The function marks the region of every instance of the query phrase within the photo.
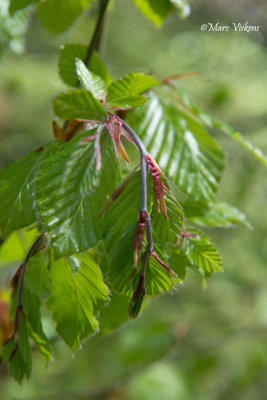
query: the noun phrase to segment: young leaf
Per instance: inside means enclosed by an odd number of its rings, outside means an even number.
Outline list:
[[[153,217],[153,233],[156,241],[160,242],[162,246],[165,246],[167,242],[173,243],[177,243],[178,237],[180,236],[183,225],[184,219],[183,211],[181,207],[174,197],[170,194],[165,192],[165,197],[167,212],[168,217],[167,220],[163,217],[161,213],[156,213]]]
[[[102,150],[102,166],[100,171],[96,169],[96,153],[92,141],[83,142],[82,139],[88,135],[87,131],[69,142],[65,143],[61,151],[44,161],[36,182],[38,206],[43,220],[47,226],[47,231],[55,251],[56,258],[85,250],[96,243],[102,237],[102,221],[99,215],[107,199],[120,179],[119,165],[112,151]]]
[[[220,130],[235,140],[248,151],[265,166],[267,166],[267,156],[263,154],[263,152],[251,143],[238,132],[228,125],[213,117],[208,114],[195,104],[186,96],[183,93],[180,99],[181,105],[191,112],[191,116],[198,117],[201,122],[210,128],[216,128]]]
[[[159,83],[154,77],[139,72],[131,73],[111,83],[108,88],[108,93],[107,102],[116,99],[118,102],[120,98],[138,95],[143,93],[147,91],[153,87],[158,85]]]
[[[82,86],[86,89],[90,91],[94,97],[98,100],[103,99],[104,96],[106,91],[106,83],[97,75],[96,75],[89,70],[83,62],[83,61],[77,58],[75,63],[76,67],[76,70],[77,74]]]
[[[196,209],[196,205],[192,208],[191,202],[186,202],[188,203],[184,203],[185,211],[188,221],[192,221],[199,225],[204,226],[230,227],[234,224],[239,223],[244,223],[246,226],[251,227],[244,214],[236,208],[226,203],[222,202],[217,202],[213,203],[210,209],[204,209],[199,205]]]
[[[10,234],[5,241],[1,244],[0,249],[0,267],[8,267],[12,265],[19,265],[25,257],[29,249],[36,238],[37,234],[36,229],[29,230],[25,229],[23,230],[15,231]]]
[[[183,249],[190,262],[199,269],[203,271],[208,274],[214,272],[223,270],[222,261],[218,252],[214,245],[207,236],[205,236],[196,231],[192,233],[195,236],[185,237],[183,245]]]
[[[7,167],[3,168],[0,172],[0,231],[4,237],[14,230],[30,225],[38,219],[35,201],[35,181],[40,162],[51,149],[52,148],[58,146],[54,143],[50,143],[45,148],[41,147],[34,150],[25,155],[24,157]]]
[[[25,286],[29,291],[37,296],[41,299],[48,297],[51,293],[51,277],[46,264],[45,260],[45,256],[43,250],[33,257],[31,257],[27,265],[24,281]]]
[[[85,8],[87,8],[91,0],[45,0],[40,2],[38,6],[38,14],[39,18],[44,26],[49,29],[53,34],[58,34],[62,32],[71,25],[76,18],[80,15]]]
[[[218,187],[224,165],[224,158],[222,150],[214,140],[206,131],[201,124],[191,117],[181,111],[171,91],[167,88],[161,89],[150,93],[150,100],[142,107],[132,114],[130,123],[134,126],[137,132],[143,141],[147,149],[157,161],[165,174],[167,175],[195,200],[204,203],[208,203],[213,199]]]
[[[68,92],[59,94],[53,98],[53,106],[55,114],[62,119],[68,120],[75,119],[99,120],[103,120],[107,118],[107,114],[104,108],[100,102],[96,100],[92,94],[88,91],[84,89],[77,89],[73,90],[69,90]]]
[[[143,14],[158,27],[160,27],[161,26],[163,21],[166,16],[171,10],[172,9],[171,4],[169,0],[133,0],[136,5]]]
[[[52,314],[57,326],[57,332],[69,346],[73,352],[80,346],[82,340],[87,337],[96,330],[98,326],[98,322],[95,316],[102,305],[108,301],[108,290],[104,283],[100,270],[94,261],[91,254],[88,252],[70,257],[74,262],[79,264],[79,268],[77,273],[73,274],[69,259],[64,257],[56,261],[51,261],[50,267],[52,279],[52,295],[48,298],[46,303]]]
[[[59,73],[64,83],[73,87],[77,86],[78,81],[77,76],[75,62],[76,58],[83,60],[85,59],[87,51],[87,46],[79,44],[68,44],[61,47],[58,65],[59,69]],[[107,85],[111,83],[111,78],[104,63],[103,62],[96,51],[93,51],[89,64],[88,69],[93,73],[101,78]]]
[[[105,105],[106,108],[115,108],[123,110],[126,110],[133,107],[137,107],[143,104],[148,100],[146,97],[138,95],[133,95],[135,96],[128,96],[116,98],[106,102]]]

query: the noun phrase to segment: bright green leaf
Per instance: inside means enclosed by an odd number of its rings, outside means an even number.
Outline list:
[[[55,114],[59,117],[64,120],[76,119],[100,120],[104,120],[107,116],[105,109],[99,101],[95,99],[93,95],[88,91],[84,89],[75,89],[58,95],[53,98],[53,105]]]
[[[115,81],[110,84],[108,88],[108,93],[107,102],[116,99],[118,102],[120,98],[138,95],[143,93],[147,91],[153,87],[158,85],[159,83],[154,77],[138,72],[134,73],[131,73],[122,77],[122,78]]]
[[[86,338],[98,328],[98,322],[95,316],[102,305],[108,301],[108,290],[104,283],[100,270],[94,261],[91,254],[88,252],[70,257],[75,263],[79,263],[79,268],[77,273],[73,274],[68,258],[62,258],[56,261],[51,261],[50,267],[52,279],[52,285],[53,291],[51,296],[47,300],[47,305],[52,313],[57,326],[57,332],[70,347],[74,352],[80,345],[82,340]]]
[[[105,105],[106,108],[116,108],[124,110],[125,109],[126,110],[133,107],[137,107],[143,104],[148,100],[145,96],[135,95],[133,96],[122,97],[116,98],[106,102]]]
[[[216,248],[213,244],[208,237],[203,235],[198,232],[192,232],[193,236],[185,238],[183,244],[183,249],[185,253],[192,265],[203,271],[208,274],[214,272],[223,270],[222,261],[218,252]]]
[[[99,100],[103,98],[105,94],[106,90],[106,83],[97,75],[96,75],[90,71],[88,69],[84,63],[81,59],[76,58],[76,71],[80,82],[83,87],[91,92],[94,97]]]
[[[167,14],[170,12],[172,8],[169,0],[133,0],[136,5],[143,14],[158,27],[160,27]]]

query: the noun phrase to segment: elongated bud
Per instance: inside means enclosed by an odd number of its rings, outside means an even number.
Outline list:
[[[128,311],[130,318],[135,319],[138,315],[140,311],[143,301],[145,294],[145,279],[144,274],[140,274],[140,275],[137,287],[132,297],[131,301],[129,305]]]
[[[148,165],[151,171],[151,173],[154,185],[154,191],[158,206],[158,208],[161,213],[164,217],[166,220],[167,218],[167,211],[164,193],[164,190],[163,185],[161,179],[159,175],[158,168],[159,168],[154,160],[150,155],[146,155],[145,157]]]
[[[128,163],[130,163],[130,160],[128,155],[122,143],[120,142],[122,141],[119,141],[118,146],[118,150],[121,155],[125,160]]]
[[[139,219],[133,241],[133,251],[134,265],[135,269],[137,269],[138,257],[142,247],[145,232],[146,220],[146,212],[144,211],[140,211],[139,215]]]
[[[163,268],[164,268],[171,274],[176,277],[177,277],[177,274],[169,267],[162,261],[154,250],[153,251],[152,249],[151,254]]]

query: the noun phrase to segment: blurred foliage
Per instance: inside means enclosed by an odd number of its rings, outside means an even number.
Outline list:
[[[125,323],[122,327],[107,335],[97,337],[84,345],[85,351],[78,353],[74,361],[63,343],[54,343],[55,362],[45,369],[40,355],[36,354],[33,361],[35,367],[33,378],[20,387],[7,375],[7,371],[1,366],[1,388],[0,399],[111,399],[148,400],[152,399],[249,400],[253,398],[266,400],[267,349],[266,272],[267,247],[264,241],[267,224],[265,170],[238,146],[215,131],[215,135],[227,150],[226,168],[218,198],[223,198],[244,212],[254,229],[250,230],[240,225],[229,231],[209,229],[208,233],[218,245],[224,260],[225,273],[215,275],[208,285],[208,290],[202,290],[197,277],[189,273],[185,286],[179,286],[172,293],[153,300],[136,321]],[[213,3],[199,0],[192,4],[192,16],[184,22],[173,15],[169,16],[161,31],[157,30],[139,13],[131,2],[116,0],[116,9],[108,15],[102,51],[103,58],[114,76],[135,70],[153,71],[157,77],[200,70],[200,75],[178,81],[180,85],[206,109],[232,125],[267,153],[266,124],[266,98],[267,72],[266,35],[263,24],[259,35],[254,35],[237,32],[222,33],[200,32],[201,24],[211,20],[231,23],[234,15],[236,20],[266,21],[266,4],[242,1],[234,5],[231,1]],[[88,42],[93,26],[95,11],[94,7],[91,14],[82,16],[67,32],[55,39],[42,28],[33,16],[30,29],[25,36],[26,52],[22,55],[11,53],[4,42],[0,67],[0,166],[12,162],[31,148],[52,136],[50,122],[52,118],[50,96],[62,87],[55,68],[59,44],[64,42]],[[48,315],[44,330],[51,339],[54,334]],[[5,294],[4,287],[7,277],[2,268],[0,301]],[[125,309],[118,298],[121,309],[119,313],[116,307],[113,312],[123,315]],[[1,265],[4,256],[0,254]]]

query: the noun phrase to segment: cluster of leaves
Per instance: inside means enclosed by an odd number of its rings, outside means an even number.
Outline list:
[[[115,322],[106,317],[105,303],[112,310],[113,304],[124,303],[125,298],[132,297],[138,287],[138,276],[142,262],[133,278],[133,243],[140,206],[141,174],[138,167],[128,166],[116,156],[117,145],[121,144],[120,139],[109,135],[110,113],[118,112],[138,134],[147,150],[157,161],[166,177],[162,179],[167,218],[158,211],[157,200],[153,194],[153,181],[150,175],[147,182],[147,206],[152,222],[154,248],[161,262],[153,257],[149,258],[145,278],[145,293],[152,296],[171,290],[173,285],[184,280],[186,268],[191,268],[205,280],[214,272],[223,270],[221,259],[212,241],[195,226],[228,226],[238,222],[246,222],[244,215],[228,204],[215,202],[215,197],[224,167],[224,152],[207,130],[207,126],[221,129],[246,147],[267,166],[267,159],[238,133],[209,116],[193,104],[176,87],[171,79],[161,81],[139,72],[128,74],[114,82],[96,50],[92,53],[88,67],[81,61],[86,58],[87,47],[77,44],[68,44],[61,49],[59,60],[59,72],[62,79],[71,89],[54,97],[53,105],[56,116],[68,122],[63,130],[54,122],[55,140],[28,153],[21,159],[0,171],[0,233],[5,241],[0,249],[0,261],[9,253],[7,266],[16,259],[27,257],[12,279],[12,288],[9,292],[10,300],[0,294],[0,299],[5,306],[10,301],[10,312],[15,325],[2,327],[3,359],[9,363],[10,372],[19,382],[31,372],[31,341],[41,352],[47,361],[51,358],[50,340],[42,328],[43,303],[51,313],[57,333],[74,352],[88,336],[98,331],[106,332],[127,317],[125,311]],[[178,1],[135,1],[151,19],[154,11],[158,19],[166,15]],[[72,19],[62,18],[62,24],[70,23],[77,14],[70,6],[84,8],[90,2],[65,0],[59,3]],[[38,5],[38,11],[43,22],[54,1],[46,0]],[[186,195],[186,200],[179,204],[168,187],[175,191],[178,186]],[[33,1],[20,2],[13,0],[10,7],[15,12]],[[22,249],[26,239],[26,248],[18,254],[12,250],[16,242]],[[36,238],[41,238],[39,247],[29,251]],[[178,277],[172,277],[168,268],[163,268],[163,263],[173,269]],[[146,239],[139,255],[141,262],[145,252]],[[127,160],[126,151],[122,145],[121,152]],[[20,289],[25,271],[25,282],[20,294]],[[129,142],[127,149],[132,150]]]

